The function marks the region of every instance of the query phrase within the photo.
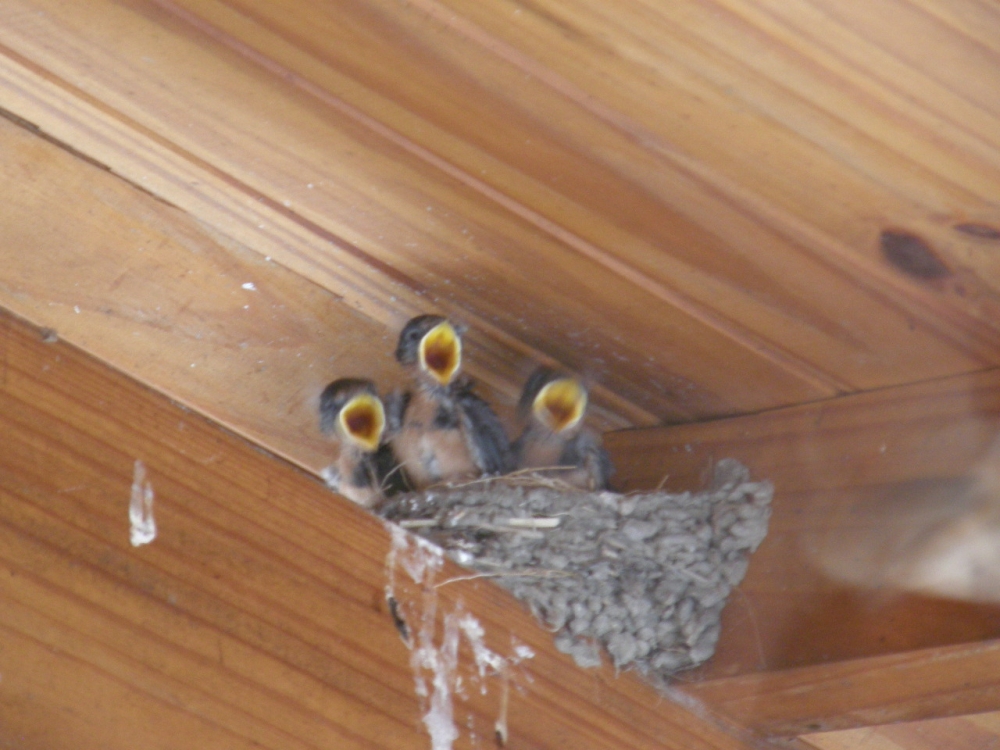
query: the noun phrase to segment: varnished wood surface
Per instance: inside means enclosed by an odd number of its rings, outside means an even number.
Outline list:
[[[891,726],[873,727],[812,735],[803,740],[810,746],[822,750],[941,750],[945,748],[992,748],[997,746],[1000,729],[1000,714],[990,713],[973,716],[908,723]]]
[[[295,286],[306,299],[326,299],[341,310],[357,313],[354,326],[343,327],[334,315],[314,334],[322,338],[313,352],[295,352],[307,366],[337,350],[339,335],[352,355],[343,365],[376,378],[388,388],[398,370],[384,370],[385,352],[391,352],[397,333],[410,316],[440,308],[473,327],[466,341],[467,368],[482,384],[502,411],[515,401],[523,380],[545,354],[497,330],[492,324],[408,284],[388,266],[368,263],[354,246],[260,194],[233,185],[233,179],[128,123],[109,118],[103,106],[67,93],[44,74],[0,54],[0,86],[5,86],[2,103],[16,108],[8,115],[29,132],[37,132],[36,121],[47,123],[45,137],[55,142],[4,151],[9,192],[18,196],[18,206],[5,213],[9,233],[23,243],[6,247],[8,294],[3,303],[40,324],[71,333],[74,342],[90,348],[95,338],[108,338],[108,345],[92,352],[143,379],[148,374],[127,364],[130,339],[117,337],[92,317],[74,318],[76,310],[49,296],[30,268],[36,248],[49,255],[56,270],[76,251],[72,244],[54,243],[50,222],[68,234],[92,216],[95,190],[68,195],[59,180],[91,182],[116,194],[116,201],[100,205],[98,212],[121,212],[126,223],[151,222],[151,233],[183,234],[188,245],[207,247],[210,253],[236,254],[233,271],[243,263],[256,262],[258,280],[274,271],[277,286]],[[182,285],[182,291],[156,323],[165,336],[159,344],[172,365],[183,366],[205,352],[185,343],[191,322],[183,316],[194,302],[213,311],[232,309],[229,283],[244,284],[237,276],[226,281],[216,268],[206,272],[220,283],[210,286],[173,265],[176,243],[162,243],[160,261],[135,270],[152,287]],[[655,422],[656,417],[595,383],[592,417],[598,428]],[[318,435],[295,415],[290,422],[272,417],[270,430],[285,432],[277,441],[265,440],[268,446],[313,469],[321,466],[307,453],[287,452],[305,433],[312,442]],[[114,307],[118,290],[102,272],[114,265],[95,266],[71,262],[73,286]],[[228,399],[226,387],[193,404],[222,422],[241,430],[239,415],[211,407]],[[294,328],[312,314],[284,301],[285,307],[271,307],[272,320]],[[146,381],[190,404],[186,378],[174,376]],[[111,221],[102,246],[87,249],[98,254],[133,248],[126,235],[115,235]],[[247,414],[260,407],[254,395],[236,402]],[[288,393],[294,389],[286,378],[274,378],[275,387]],[[158,206],[148,191],[181,210],[172,212]],[[124,177],[137,191],[107,176],[107,170]],[[78,157],[79,164],[56,151],[56,145]],[[198,261],[182,254],[176,256],[181,265]],[[355,344],[369,340],[369,357]],[[61,199],[58,203],[46,197],[49,190]],[[27,182],[30,191],[22,196],[21,181]],[[338,363],[336,374],[348,374]]]
[[[1000,681],[997,676],[1000,662],[1000,641],[988,641],[844,661],[762,674],[712,680],[686,686],[686,692],[737,722],[766,736],[788,736],[968,714],[1000,710]],[[955,744],[962,748],[981,747],[973,744]]]
[[[383,599],[388,533],[378,520],[329,492],[309,477],[62,343],[44,343],[44,333],[5,315],[0,320],[0,425],[5,443],[0,455],[0,631],[0,737],[8,746],[55,749],[160,747],[427,748],[409,658]],[[628,676],[616,678],[610,669],[582,672],[555,651],[548,635],[502,591],[483,582],[458,582],[439,588],[439,614],[463,604],[486,629],[486,646],[506,655],[514,637],[537,653],[519,667],[510,696],[511,748],[735,748],[744,746]],[[463,737],[457,747],[490,747],[499,704],[498,686],[488,681],[483,696],[473,682],[454,706]],[[153,543],[136,549],[129,544],[129,496],[137,459],[146,464],[158,533]],[[447,565],[442,578],[462,573]],[[483,740],[471,743],[470,728]]]
[[[0,40],[45,78],[54,76],[73,95],[98,100],[114,119],[125,119],[127,138],[137,130],[212,172],[222,173],[233,189],[271,207],[324,238],[318,253],[296,241],[270,254],[341,295],[359,297],[357,290],[333,285],[321,268],[363,260],[364,286],[374,279],[383,305],[388,297],[477,314],[476,322],[500,329],[494,336],[515,338],[582,370],[628,400],[631,394],[616,363],[633,360],[660,381],[659,392],[642,398],[639,406],[661,418],[680,421],[704,413],[740,411],[736,403],[763,405],[760,389],[732,390],[722,383],[725,359],[734,360],[795,400],[826,392],[668,306],[655,306],[654,296],[571,250],[565,243],[384,136],[246,60],[150,3],[36,6],[31,3],[0,16]],[[101,161],[140,182],[147,170],[127,149],[124,157]],[[46,130],[57,129],[70,107],[60,106],[31,121]],[[688,363],[708,362],[705,387],[690,388],[697,380]],[[615,321],[613,326],[595,325],[594,307],[604,308],[602,319]],[[647,335],[641,343],[626,334],[643,327]],[[511,358],[501,349],[494,358],[501,363]],[[176,203],[172,191],[157,193]]]
[[[738,455],[780,485],[773,531],[729,609],[718,658],[693,679],[746,676],[996,638],[996,607],[859,584],[857,573],[879,562],[879,536],[904,537],[917,527],[900,508],[932,521],[941,497],[970,497],[970,470],[997,428],[993,373],[946,380],[1000,365],[1000,80],[999,13],[979,0],[790,0],[573,1],[345,0],[330,3],[193,0],[13,0],[0,5],[0,105],[18,125],[0,122],[1,229],[0,303],[313,472],[330,460],[315,428],[314,396],[332,376],[364,373],[391,384],[399,373],[387,357],[395,332],[408,316],[433,307],[472,323],[470,369],[504,412],[537,359],[550,359],[583,372],[593,383],[595,425],[604,428],[704,420],[909,383],[922,384],[794,411],[643,437],[641,451],[619,442],[620,476],[648,483],[699,481],[711,456]],[[64,683],[76,685],[99,664],[106,693],[66,692],[67,704],[98,707],[123,701],[144,716],[120,674],[95,657]],[[43,747],[84,735],[103,748],[111,731],[82,710],[72,726],[30,715]],[[55,667],[52,646],[77,637],[57,629],[37,643],[17,634],[26,684]],[[237,720],[220,707],[210,745],[226,746]],[[862,552],[852,578],[831,562],[838,547]],[[149,650],[150,680],[173,679],[168,660]],[[163,705],[199,705],[194,697],[162,688]],[[49,583],[20,600],[41,608]],[[185,741],[205,729],[185,720]],[[781,726],[801,728],[803,710]]]
[[[699,488],[707,481],[714,461],[727,456],[738,458],[760,478],[773,480],[780,492],[826,491],[929,479],[958,479],[968,476],[972,468],[988,454],[1000,429],[1000,369],[842,397],[753,415],[673,427],[617,431],[604,437],[620,468],[618,479],[625,490],[658,485],[666,477],[665,486],[677,490]]]
[[[188,216],[5,119],[0,119],[0,176],[7,199],[0,204],[4,263],[0,264],[0,289],[11,309],[190,406],[315,471],[331,462],[331,447],[318,432],[317,397],[327,382],[343,375],[366,374],[387,387],[398,380],[398,368],[392,360],[393,334],[330,293],[239,245],[221,240]]]
[[[220,233],[8,119],[0,118],[0,181],[8,198],[0,206],[0,229],[3,235],[0,294],[8,308],[262,445],[317,473],[332,461],[331,444],[318,432],[317,397],[327,382],[342,376],[369,376],[385,391],[404,383],[403,374],[392,355],[403,316],[393,312],[379,317],[353,299],[340,297]],[[533,359],[513,353],[499,373],[483,367],[481,346],[469,346],[469,371],[483,377],[480,388],[512,426],[512,391],[518,387],[518,371],[532,366]],[[611,398],[612,409],[597,403],[590,417],[597,428],[622,424],[629,418],[615,408],[623,401]]]
[[[745,288],[759,284],[791,318],[810,319],[802,306],[821,294],[851,317],[852,283],[804,264],[796,224],[811,197],[786,187],[808,171],[834,174],[857,203],[842,201],[804,216],[831,240],[844,242],[843,224],[859,224],[858,208],[878,200],[886,214],[914,213],[907,200],[934,192],[910,182],[904,200],[878,193],[873,174],[852,174],[854,165],[804,147],[810,136],[794,129],[829,130],[829,110],[850,101],[859,134],[840,129],[843,147],[871,155],[874,139],[884,173],[906,164],[897,144],[871,135],[881,124],[865,91],[836,96],[810,68],[827,68],[863,87],[870,84],[832,59],[805,65],[800,53],[826,31],[805,7],[759,9],[720,2],[717,14],[693,2],[659,9],[640,2],[616,4],[613,12],[601,2],[544,4],[445,2],[337,4],[321,10],[301,2],[282,6],[250,0],[231,4],[190,0],[163,5],[183,8],[215,25],[205,28],[255,60],[284,66],[304,84],[341,98],[476,176],[482,152],[500,162],[482,181],[520,198],[522,204],[604,252],[612,269],[633,268],[646,280],[674,293],[673,303],[693,313],[723,312],[712,322],[748,343],[788,356],[787,367],[820,376],[819,358],[847,356],[828,326],[824,351],[803,356],[787,340],[810,335],[768,315],[777,311],[743,297]],[[950,194],[957,175],[977,184],[967,197],[988,214],[995,211],[998,192],[995,122],[981,112],[972,129],[995,150],[988,154],[993,170],[971,168],[969,154],[948,155],[914,122],[912,161],[939,162],[941,199]],[[768,252],[748,263],[740,250],[750,223],[769,225]],[[712,118],[706,110],[722,103],[737,80],[753,111]],[[897,356],[905,346],[884,316],[878,333],[861,323],[867,334],[887,336],[878,356]],[[825,365],[828,383],[876,363],[870,358]],[[872,57],[892,41],[874,36],[860,55],[865,74],[881,73]],[[747,71],[719,57],[712,41],[734,57],[730,43],[744,42]],[[932,52],[947,56],[965,40],[945,33]],[[796,101],[780,102],[772,89],[783,85],[814,109],[806,114]],[[775,158],[771,171],[754,170],[757,142]],[[795,31],[778,34],[769,15],[784,13]],[[823,262],[843,253],[850,264],[853,247],[823,247]],[[995,283],[997,267],[983,257],[978,264]],[[954,133],[963,146],[981,156],[981,145]],[[948,112],[920,112],[923,119],[953,116]],[[738,141],[719,137],[729,129],[740,129]],[[774,46],[769,62],[757,62],[768,45]],[[705,205],[716,190],[729,200]],[[503,119],[504,128],[482,128],[482,123]],[[393,74],[401,65],[414,73],[404,78]],[[996,72],[987,59],[978,61],[985,73]],[[849,28],[854,20],[849,10],[839,22]],[[878,266],[851,275],[881,274]],[[758,26],[764,39],[747,38]],[[975,313],[992,324],[986,308]],[[780,342],[773,335],[779,328],[787,333]],[[871,256],[876,246],[854,253]],[[962,60],[975,67],[975,55]]]
[[[997,16],[966,0],[934,13],[915,2],[864,4],[678,3],[662,8],[634,0],[609,9],[600,3],[343,2],[334,4],[185,1],[74,4],[51,0],[19,0],[4,5],[0,35],[9,109],[167,199],[377,316],[426,300],[480,323],[483,368],[511,395],[518,376],[508,358],[539,352],[576,368],[623,399],[610,405],[634,423],[687,420],[757,410],[857,390],[975,370],[998,361],[996,240],[998,169],[996,113],[988,95],[997,71],[988,41]],[[892,10],[927,55],[915,60],[877,20]]]
[[[746,463],[755,477],[774,482],[775,495],[768,536],[753,558],[747,576],[724,613],[724,629],[717,653],[700,679],[772,670],[1000,637],[1000,609],[994,604],[944,599],[892,585],[879,573],[912,551],[904,544],[932,532],[954,515],[975,511],[974,482],[1000,435],[1000,371],[989,372],[858,395],[756,415],[701,424],[611,433],[604,440],[617,466],[617,479],[623,489],[647,488],[662,483],[675,491],[703,486],[716,460],[729,456]],[[854,562],[853,570],[837,566],[846,558]]]

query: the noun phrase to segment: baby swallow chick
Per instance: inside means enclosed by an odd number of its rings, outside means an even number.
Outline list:
[[[468,382],[458,377],[462,362],[462,330],[441,316],[421,315],[410,320],[401,332],[395,354],[398,361],[412,372],[416,388],[411,392],[396,395],[388,403],[391,447],[404,467],[411,485],[419,489],[438,483],[477,478],[485,474],[504,474],[513,467],[509,441],[499,420],[487,403],[473,393]]]
[[[373,383],[366,379],[344,378],[330,383],[320,396],[320,427],[323,432],[335,438],[340,443],[340,453],[336,462],[324,470],[323,476],[329,487],[356,503],[368,508],[374,507],[388,494],[405,489],[391,449],[382,440],[386,424],[385,410]]]
[[[546,473],[581,489],[592,490],[606,490],[613,469],[609,456],[602,446],[599,436],[583,427],[583,421],[588,399],[586,388],[576,379],[543,366],[537,369],[525,383],[519,403],[519,414],[528,422],[522,434],[512,447],[518,469],[552,469]]]

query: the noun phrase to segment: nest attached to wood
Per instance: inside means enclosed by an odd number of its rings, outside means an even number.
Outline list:
[[[534,615],[556,633],[556,646],[585,668],[600,665],[600,643],[618,669],[634,668],[657,682],[665,682],[674,672],[700,664],[713,654],[719,634],[721,612],[731,590],[744,578],[750,555],[765,538],[773,489],[769,482],[751,482],[748,470],[734,459],[718,462],[710,490],[675,494],[657,491],[625,494],[581,491],[554,479],[534,474],[517,474],[393,497],[378,510],[382,516],[442,547],[454,561],[496,581],[529,606]]]

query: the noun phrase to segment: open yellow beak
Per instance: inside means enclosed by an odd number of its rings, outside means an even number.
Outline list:
[[[444,321],[427,332],[421,340],[419,347],[419,360],[421,369],[428,373],[442,385],[448,385],[461,367],[461,340],[457,332],[449,322]]]
[[[346,437],[364,450],[370,452],[375,451],[379,446],[385,425],[385,415],[383,405],[380,399],[370,394],[363,393],[353,398],[344,406],[339,415],[339,422],[342,432]]]
[[[572,378],[562,378],[550,382],[540,390],[533,403],[533,412],[548,428],[557,433],[573,428],[581,421],[587,406],[587,394],[582,385]]]

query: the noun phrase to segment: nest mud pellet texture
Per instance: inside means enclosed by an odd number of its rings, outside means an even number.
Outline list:
[[[769,482],[751,482],[748,470],[733,459],[718,462],[710,490],[678,494],[659,492],[623,494],[574,490],[550,479],[529,475],[505,477],[395,497],[380,510],[382,515],[442,547],[453,560],[497,581],[530,607],[534,614],[556,633],[556,646],[583,666],[598,666],[602,644],[618,669],[634,668],[663,685],[672,673],[704,662],[713,654],[719,633],[721,611],[732,588],[745,577],[749,556],[765,538],[773,488]]]

